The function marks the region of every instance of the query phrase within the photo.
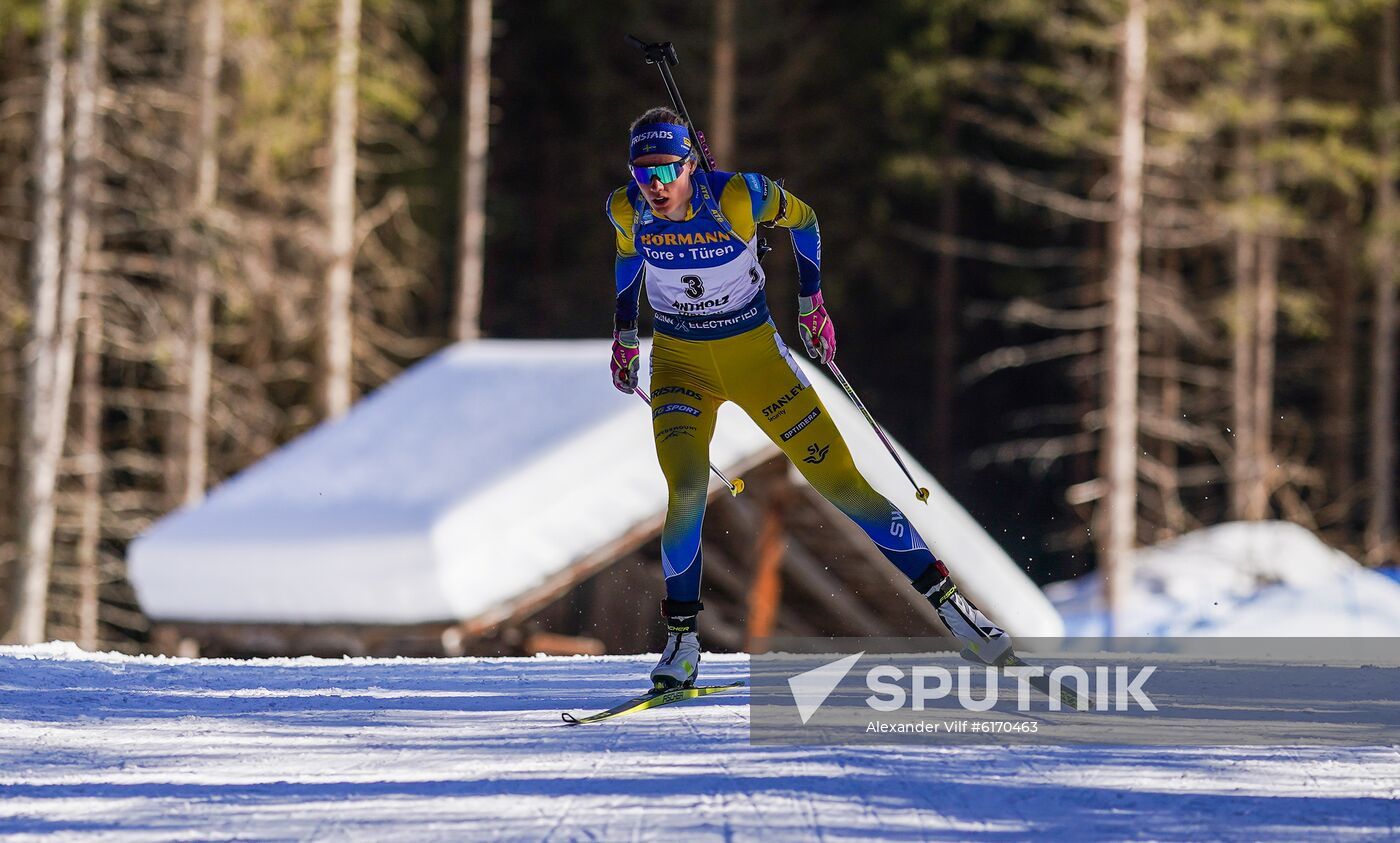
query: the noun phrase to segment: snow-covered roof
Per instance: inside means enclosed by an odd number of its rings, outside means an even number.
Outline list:
[[[1400,636],[1400,584],[1361,565],[1340,551],[1330,548],[1304,527],[1286,522],[1232,522],[1201,529],[1158,546],[1141,549],[1132,556],[1132,583],[1113,634],[1121,636]],[[1046,592],[1061,611],[1068,635],[1099,636],[1107,632],[1102,577],[1095,573],[1046,586]]]
[[[191,621],[409,623],[473,618],[500,603],[546,583],[577,561],[663,513],[667,494],[652,444],[650,416],[637,398],[616,392],[607,380],[608,341],[488,340],[446,348],[369,396],[342,419],[321,425],[212,491],[201,504],[169,514],[136,540],[129,550],[129,573],[143,607],[153,618]],[[904,454],[916,478],[933,493],[927,507],[913,500],[912,488],[842,391],[802,362],[872,485],[902,505],[912,522],[948,562],[970,595],[1005,620],[1012,634],[1054,636],[1062,629],[1057,613],[1023,572],[922,467]],[[729,471],[779,452],[736,405],[723,406],[712,445],[712,462]]]

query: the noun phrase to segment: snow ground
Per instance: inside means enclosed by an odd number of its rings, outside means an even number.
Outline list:
[[[559,711],[595,709],[635,692],[652,661],[647,657],[415,660],[321,660],[197,661],[82,653],[69,645],[0,649],[0,838],[7,840],[754,840],[934,840],[1109,839],[1204,840],[1394,839],[1400,831],[1400,746],[1353,749],[912,746],[848,747],[754,747],[748,743],[748,697],[741,691],[584,728],[561,725]],[[709,656],[705,679],[718,682],[748,675],[747,656]]]

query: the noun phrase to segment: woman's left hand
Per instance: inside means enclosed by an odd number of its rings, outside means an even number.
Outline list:
[[[799,298],[799,334],[809,356],[825,365],[831,362],[836,353],[836,340],[834,326],[824,306],[821,292],[809,297],[804,296]]]

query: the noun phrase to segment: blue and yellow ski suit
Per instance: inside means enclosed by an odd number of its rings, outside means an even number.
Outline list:
[[[792,230],[802,295],[814,295],[820,288],[820,234],[813,209],[768,178],[754,173],[697,172],[692,174],[693,194],[686,219],[677,222],[654,215],[634,182],[611,193],[606,209],[616,235],[617,318],[620,324],[636,321],[643,279],[655,315],[650,380],[655,448],[670,492],[662,539],[662,559],[669,601],[698,601],[701,576],[701,526],[707,499],[709,448],[719,406],[726,401],[736,402],[794,463],[811,485],[860,526],[906,577],[932,582],[934,569],[947,573],[900,510],[861,476],[834,422],[777,331],[769,315],[764,292],[765,277],[756,254],[757,225],[769,222]]]

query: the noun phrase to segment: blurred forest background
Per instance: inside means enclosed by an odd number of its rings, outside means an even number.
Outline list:
[[[477,0],[0,0],[0,502],[0,613],[9,641],[67,638],[89,646],[139,647],[147,626],[122,575],[124,545],[141,530],[447,344],[476,337],[606,337],[611,327],[613,238],[602,204],[624,179],[627,122],[667,98],[655,71],[622,38],[628,32],[678,45],[677,81],[724,169],[767,172],[817,209],[824,236],[824,284],[845,370],[877,416],[1040,583],[1115,564],[1127,549],[1228,519],[1287,518],[1372,565],[1395,561],[1397,0],[882,0],[876,2]],[[769,296],[780,330],[795,341],[795,278],[786,237],[774,237]]]

